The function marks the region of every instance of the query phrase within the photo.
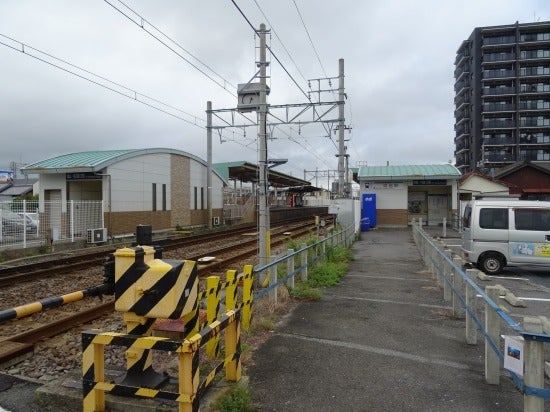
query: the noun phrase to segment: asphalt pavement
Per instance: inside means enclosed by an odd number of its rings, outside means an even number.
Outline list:
[[[450,305],[443,300],[443,293],[421,261],[410,230],[381,230],[365,232],[353,246],[354,259],[347,274],[338,286],[323,290],[324,296],[320,301],[301,303],[254,354],[253,364],[248,371],[254,401],[261,411],[426,411],[512,412],[523,410],[523,398],[503,369],[500,386],[490,385],[484,382],[484,345],[480,338],[477,346],[465,343],[464,321],[452,318]],[[550,409],[548,400],[545,411]]]

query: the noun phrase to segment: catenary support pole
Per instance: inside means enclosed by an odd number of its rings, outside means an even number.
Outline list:
[[[266,26],[262,23],[258,32],[260,39],[260,59],[259,63],[260,89],[259,116],[259,130],[258,134],[259,146],[259,214],[258,218],[259,232],[259,263],[260,267],[266,266],[269,258],[268,253],[269,232],[268,221],[269,207],[268,202],[267,183],[267,147],[266,124],[267,109],[266,82],[266,68],[267,64],[266,57]]]
[[[208,221],[208,228],[212,229],[213,220],[212,203],[212,102],[207,100],[207,108],[206,112],[207,118],[207,128],[206,126],[207,134],[207,199]]]
[[[339,134],[338,143],[338,191],[339,197],[343,197],[345,192],[344,188],[345,176],[345,146],[344,137],[345,125],[344,118],[345,114],[344,109],[344,100],[345,96],[344,89],[344,59],[340,58],[339,61],[339,112],[338,136]]]

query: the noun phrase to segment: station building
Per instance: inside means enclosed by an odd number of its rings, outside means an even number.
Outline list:
[[[209,216],[207,201],[207,163],[195,156],[183,151],[164,148],[92,151],[67,154],[36,162],[21,169],[24,173],[38,176],[39,211],[42,231],[56,240],[99,235],[92,243],[106,242],[108,237],[134,234],[137,225],[150,225],[153,231],[201,226],[249,223],[255,223],[257,216],[257,200],[258,166],[245,161],[239,162],[220,163],[212,165],[212,190],[211,194],[212,222],[208,222]],[[271,222],[325,213],[327,208],[301,210],[285,206],[285,191],[281,188],[309,186],[309,182],[269,169]]]
[[[441,225],[445,217],[448,223],[457,218],[458,184],[461,174],[457,168],[450,164],[437,165],[365,166],[359,168],[357,178],[359,183],[363,210],[365,200],[369,199],[375,202],[375,223],[371,226],[388,227],[405,227],[414,219],[422,219],[424,225]]]
[[[208,220],[207,199],[207,163],[197,157],[179,150],[162,148],[92,151],[67,154],[33,163],[22,169],[25,173],[39,175],[39,192],[41,220],[44,215],[52,228],[65,234],[70,227],[92,218],[82,208],[72,211],[68,202],[102,201],[101,223],[111,235],[134,233],[137,224],[151,225],[153,229],[204,225]],[[212,216],[221,218],[223,210],[223,189],[226,182],[217,172],[213,171],[212,186]],[[99,223],[84,223],[85,227]]]

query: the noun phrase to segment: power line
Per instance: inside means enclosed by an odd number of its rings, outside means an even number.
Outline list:
[[[1,37],[16,43],[19,47],[0,41],[0,44],[54,67],[94,84],[147,106],[193,125],[204,129],[205,127],[196,123],[198,119],[206,123],[206,120],[186,112],[171,105],[163,102],[157,99],[136,91],[119,83],[110,80],[102,76],[96,74],[86,69],[82,68],[67,61],[56,57],[46,52],[40,50],[0,33]],[[92,79],[60,65],[28,52],[28,49],[66,65],[110,84],[111,86],[102,83],[98,80]],[[141,96],[151,101],[181,113],[194,119],[194,122],[140,99]],[[117,90],[114,86],[123,90]]]
[[[133,19],[133,18],[117,7],[108,0],[103,0],[108,4],[132,22],[141,28],[151,36],[182,59],[217,85],[225,90],[234,97],[238,97],[236,94],[227,89],[226,84],[230,85],[233,89],[237,89],[234,85],[225,79],[204,63],[185,49],[174,40],[168,36],[120,0],[117,1],[120,3],[134,14],[140,18],[139,22]],[[168,44],[159,37],[162,36],[189,55],[213,73],[224,82],[223,84],[208,74]],[[158,32],[159,36],[154,34],[143,25],[146,23]]]
[[[323,73],[325,77],[328,77],[326,73],[325,69],[322,63],[319,55],[316,49],[309,32],[306,26],[303,18],[301,13],[295,0],[293,0],[296,9],[301,21],[304,28],[309,39],[311,45],[314,51],[318,61],[322,69]]]
[[[297,82],[270,47],[266,46],[270,53],[283,69],[288,76],[292,81],[304,95],[308,100],[310,100],[308,95]],[[245,20],[252,29],[257,36],[258,31],[251,22],[234,0],[231,0],[234,5]]]
[[[297,64],[290,53],[285,45],[275,30],[274,26],[271,23],[261,7],[257,1],[258,0],[254,0],[254,2],[258,8],[268,24],[271,28],[275,36],[280,43],[290,59],[294,65],[296,69],[304,81],[307,83],[307,80],[299,68]]]

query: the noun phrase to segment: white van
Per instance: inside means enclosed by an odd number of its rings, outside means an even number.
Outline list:
[[[546,265],[550,267],[550,202],[544,201],[491,200],[476,200],[467,203],[463,216],[462,250],[463,258],[488,274],[497,274],[507,265]]]

